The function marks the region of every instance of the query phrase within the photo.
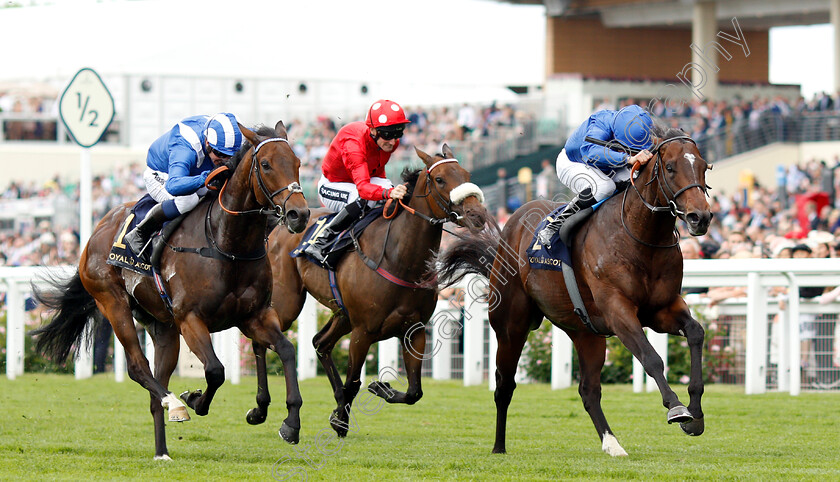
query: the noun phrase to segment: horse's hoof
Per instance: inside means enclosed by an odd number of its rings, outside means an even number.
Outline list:
[[[667,421],[669,424],[676,423],[687,423],[692,421],[693,417],[685,406],[680,405],[669,409],[667,416]]]
[[[628,456],[627,452],[621,446],[615,436],[607,432],[603,437],[602,446],[602,450],[609,455],[614,457],[619,456]]]
[[[299,430],[291,427],[284,422],[283,423],[278,433],[283,440],[290,444],[295,445],[299,443]]]
[[[186,407],[182,406],[178,406],[170,409],[169,414],[168,420],[171,422],[182,422],[189,421],[190,417]]]
[[[162,455],[158,455],[154,456],[154,460],[156,461],[160,460],[165,461],[170,461],[172,460],[167,453]]]
[[[394,392],[388,382],[382,382],[377,380],[370,383],[367,389],[371,393],[377,396],[386,400],[390,399]]]
[[[493,454],[506,454],[506,450],[504,447],[500,448],[494,447],[492,451]]]
[[[338,438],[343,438],[347,436],[348,430],[348,424],[341,421],[336,414],[337,410],[331,414],[330,419],[330,424],[333,429],[337,434]]]
[[[267,417],[259,408],[252,408],[247,412],[246,416],[246,420],[248,424],[254,425],[258,425],[264,423]]]
[[[698,436],[704,433],[704,418],[702,417],[700,418],[696,418],[691,421],[679,424],[681,428],[687,435],[694,436]]]
[[[185,391],[180,394],[179,398],[181,398],[188,406],[194,410],[196,410],[195,406],[197,401],[202,395],[202,390],[199,389],[191,392],[189,391]]]

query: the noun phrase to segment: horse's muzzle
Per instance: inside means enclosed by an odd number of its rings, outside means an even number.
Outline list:
[[[708,230],[713,214],[711,211],[691,211],[685,215],[685,221],[688,227],[689,233],[693,236],[705,235]]]
[[[310,216],[310,212],[309,208],[296,208],[290,209],[285,213],[285,220],[288,231],[294,234],[302,232],[306,227]]]

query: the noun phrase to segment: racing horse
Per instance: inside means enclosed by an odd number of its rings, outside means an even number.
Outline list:
[[[437,298],[436,287],[425,278],[428,263],[440,247],[444,222],[450,221],[474,231],[480,230],[488,218],[481,190],[470,182],[470,173],[459,164],[448,146],[444,143],[441,154],[431,156],[415,148],[426,169],[403,172],[409,193],[401,204],[404,208],[396,212],[397,207],[386,205],[384,216],[373,221],[358,238],[355,253],[347,253],[336,266],[335,281],[343,305],[339,304],[330,286],[329,271],[301,257],[293,258],[288,255],[301,241],[303,235],[274,230],[269,240],[274,280],[273,305],[284,329],[288,329],[303,308],[307,291],[334,313],[312,341],[333,389],[337,406],[330,418],[331,426],[341,438],[346,436],[351,405],[361,386],[360,375],[369,348],[373,343],[399,336],[408,383],[407,392],[396,391],[387,382],[373,381],[367,389],[390,403],[414,404],[422,397],[421,372],[426,340],[425,325],[433,313]],[[350,333],[350,347],[346,378],[344,383],[330,354],[338,340]],[[258,412],[265,414],[269,400],[265,376],[265,359],[255,345],[258,367]],[[311,223],[315,224],[318,216],[313,216]]]
[[[458,281],[465,273],[476,273],[489,277],[489,320],[498,340],[495,400],[497,411],[494,453],[505,453],[507,411],[516,385],[513,377],[529,332],[538,328],[544,317],[571,337],[580,361],[579,394],[602,442],[602,450],[614,457],[627,455],[610,428],[601,407],[600,373],[605,362],[606,336],[616,335],[658,384],[669,423],[678,422],[687,435],[700,435],[704,431],[702,363],[704,329],[692,316],[680,294],[683,266],[675,228],[677,217],[684,220],[691,235],[697,236],[706,233],[712,217],[706,195],[705,171],[711,168],[700,154],[693,140],[679,130],[654,126],[653,159],[644,166],[633,165],[633,183],[621,194],[611,197],[582,224],[570,243],[572,265],[581,297],[590,320],[590,327],[576,314],[561,271],[531,269],[526,252],[533,243],[536,225],[558,205],[542,199],[525,204],[508,219],[500,239],[485,235],[460,239],[439,256],[438,276],[444,286]],[[659,332],[686,337],[690,350],[689,406],[685,408],[667,382],[662,361],[644,335],[644,326]]]
[[[274,129],[264,126],[252,131],[240,125],[245,141],[240,150],[229,162],[232,172],[217,196],[207,196],[188,214],[169,240],[160,258],[161,282],[172,301],[169,308],[152,278],[106,263],[113,243],[120,243],[125,233],[124,223],[131,210],[131,203],[115,207],[97,225],[81,256],[77,273],[68,281],[54,280],[52,289],[35,293],[40,302],[56,312],[52,322],[36,331],[38,350],[56,360],[65,361],[74,343],[78,344],[90,319],[107,317],[126,352],[129,376],[150,392],[155,438],[155,459],[169,459],[165,436],[164,408],[168,408],[169,421],[187,421],[189,415],[183,403],[169,391],[168,384],[179,355],[180,334],[204,366],[207,389],[183,393],[180,398],[199,415],[206,415],[215,393],[224,381],[224,368],[213,350],[210,333],[237,327],[256,344],[270,347],[278,353],[285,367],[288,415],[279,431],[287,442],[297,443],[299,437],[301,397],[296,376],[294,347],[285,337],[276,313],[269,306],[272,286],[271,269],[266,253],[266,227],[269,222],[283,222],[290,232],[299,232],[307,225],[309,210],[299,185],[299,160],[288,143],[285,126],[279,121]],[[155,345],[154,376],[141,348],[133,317],[144,325]],[[208,256],[195,254],[198,246]]]

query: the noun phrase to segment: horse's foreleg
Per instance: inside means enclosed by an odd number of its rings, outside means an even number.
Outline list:
[[[300,410],[303,402],[298,383],[297,377],[295,349],[292,343],[280,332],[277,332],[278,337],[273,347],[278,354],[283,365],[283,369],[286,386],[286,404],[288,412],[288,416],[283,422],[278,434],[287,442],[293,444],[297,444],[299,440],[299,434],[301,425],[300,418]]]
[[[332,427],[340,437],[345,437],[351,426],[350,421],[350,412],[352,403],[359,391],[361,384],[360,378],[365,359],[371,344],[370,339],[360,330],[353,330],[351,334],[346,380],[341,390],[340,400],[337,407],[333,412],[330,418],[330,423]]]
[[[580,376],[579,393],[585,408],[591,419],[602,442],[602,450],[612,456],[627,456],[626,452],[618,442],[606,419],[601,406],[601,383],[600,378],[606,355],[606,339],[588,332],[575,332],[572,338],[577,351],[580,365]]]
[[[700,435],[704,432],[704,416],[701,405],[701,399],[704,392],[703,367],[702,357],[705,334],[703,327],[687,311],[684,326],[684,332],[688,342],[690,354],[690,378],[688,388],[690,399],[688,408],[693,420],[679,424],[686,434],[695,436]]]
[[[599,302],[595,302],[604,307],[603,312],[606,319],[610,320],[614,332],[630,352],[640,361],[646,373],[654,379],[661,393],[663,404],[668,410],[667,417],[668,423],[692,421],[692,417],[687,408],[682,404],[674,391],[670,388],[664,373],[664,363],[646,337],[640,321],[637,317],[637,309],[634,304],[625,298],[613,295]]]
[[[389,383],[378,380],[372,382],[368,387],[369,391],[390,403],[402,403],[412,405],[418,401],[423,395],[421,382],[422,364],[425,351],[426,339],[425,325],[418,322],[402,338],[403,352],[403,358],[408,381],[408,388],[406,392],[400,392],[392,389]]]
[[[257,376],[257,393],[256,397],[257,407],[251,409],[246,415],[246,421],[253,426],[265,422],[269,405],[270,405],[271,399],[267,384],[266,347],[258,342],[252,340],[252,344],[255,360]]]
[[[324,327],[312,340],[319,362],[325,370],[327,376],[333,390],[335,400],[339,405],[343,405],[343,385],[340,374],[331,356],[333,348],[340,338],[351,332],[352,328],[348,318],[340,311],[333,314]]]
[[[225,379],[224,367],[217,357],[214,351],[209,331],[205,323],[193,313],[189,313],[180,325],[180,331],[190,349],[199,359],[203,363],[207,385],[206,391],[197,390],[192,392],[186,391],[179,396],[198,415],[206,415],[216,391],[223,383]]]

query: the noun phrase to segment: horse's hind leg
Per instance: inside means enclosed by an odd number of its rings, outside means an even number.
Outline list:
[[[179,353],[180,338],[177,328],[171,324],[166,324],[155,321],[149,327],[147,331],[153,339],[155,350],[155,378],[160,382],[162,386],[168,389],[168,385],[171,375],[176,367]],[[154,421],[156,447],[162,448],[162,452],[167,453],[165,434],[164,410],[160,400],[151,394],[150,408]],[[186,421],[190,419],[185,407],[181,405],[176,407],[170,405],[170,420],[177,421]],[[170,459],[165,454],[158,459]]]
[[[585,408],[591,419],[602,442],[602,450],[612,456],[627,456],[626,452],[617,441],[606,419],[601,406],[601,385],[600,378],[606,355],[606,339],[588,332],[575,332],[573,336],[573,342],[578,353],[580,368],[580,376],[579,393]]]
[[[507,293],[500,295],[505,301],[504,307],[501,303],[492,309],[489,314],[490,323],[496,334],[498,345],[496,360],[496,389],[494,393],[494,399],[497,411],[495,441],[492,453],[506,453],[506,423],[508,409],[516,386],[515,375],[521,354],[528,335],[531,319],[542,314],[530,314],[534,309],[523,291],[518,290],[511,294],[508,288]]]
[[[340,399],[330,418],[330,424],[339,437],[345,437],[350,427],[350,412],[352,403],[359,391],[361,384],[361,371],[367,354],[371,344],[371,340],[361,328],[351,332],[346,381],[340,392]]]
[[[425,324],[418,322],[404,336],[402,340],[403,349],[402,353],[408,380],[408,388],[406,392],[400,392],[392,389],[390,383],[377,380],[368,385],[368,390],[390,403],[401,403],[412,405],[418,401],[423,396],[421,380],[423,358],[425,353],[426,337]]]
[[[200,416],[207,415],[211,403],[216,391],[223,383],[225,379],[224,367],[217,357],[214,351],[209,331],[205,323],[193,313],[188,313],[184,320],[179,326],[181,333],[190,349],[199,359],[203,363],[207,385],[206,391],[197,390],[192,392],[185,392],[180,395],[181,399]]]

